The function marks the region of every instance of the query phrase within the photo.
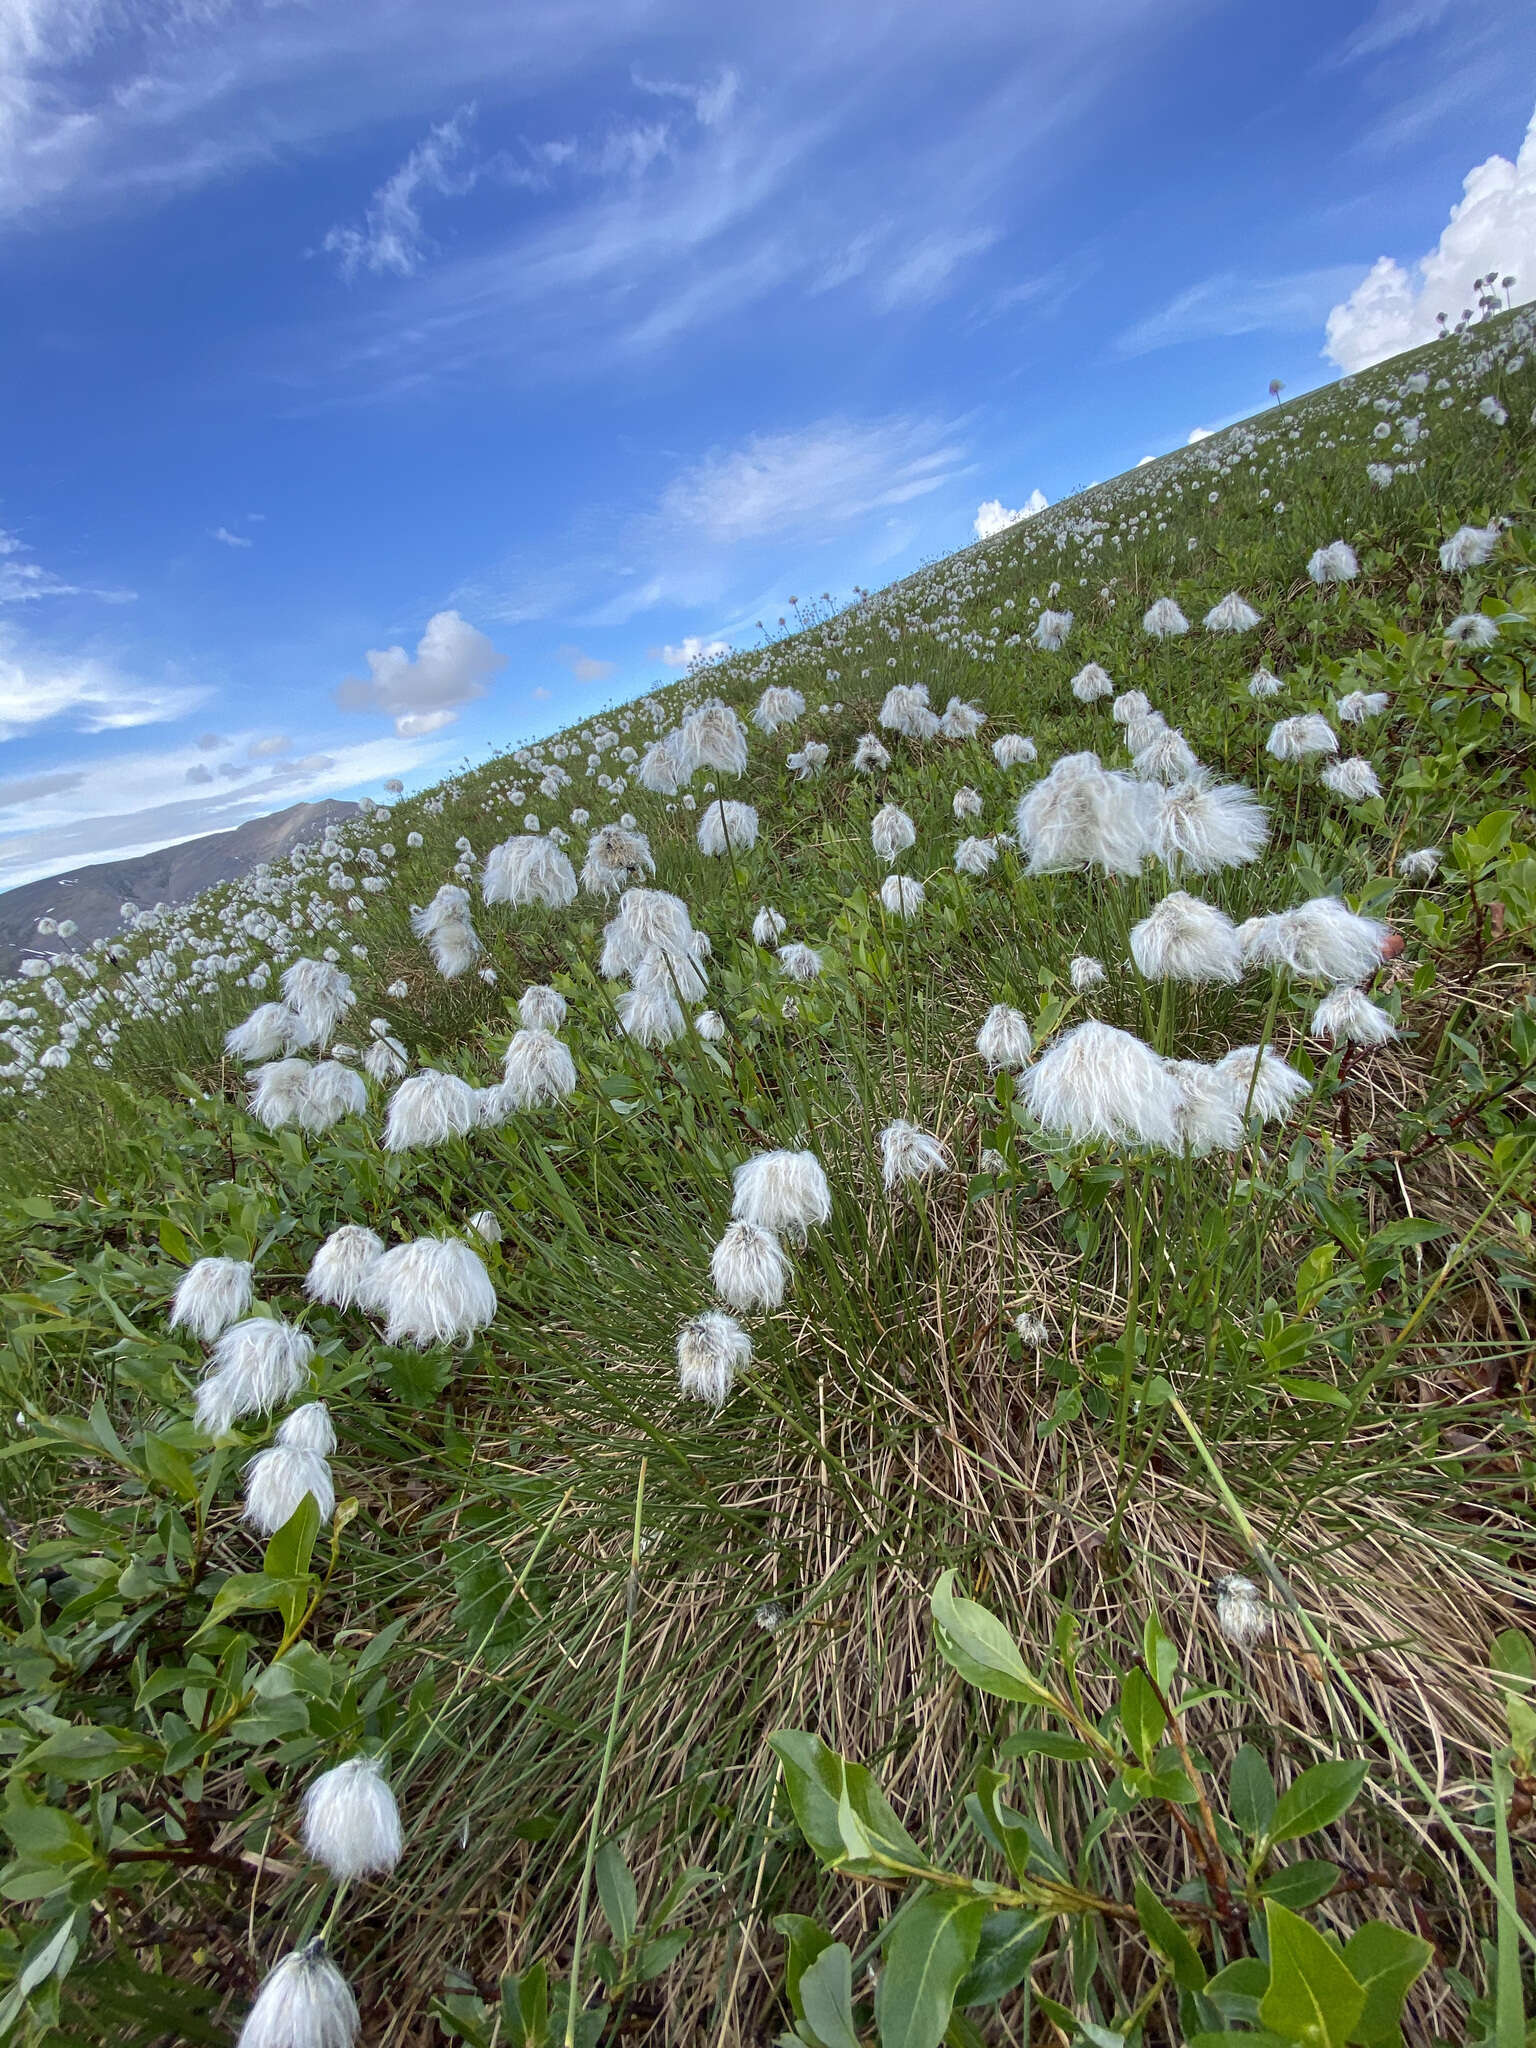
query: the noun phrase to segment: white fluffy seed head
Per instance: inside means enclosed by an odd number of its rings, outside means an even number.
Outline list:
[[[879,714],[879,724],[913,740],[922,741],[931,739],[938,733],[941,721],[929,706],[926,686],[919,684],[898,684],[888,691]]]
[[[983,801],[979,793],[972,787],[968,785],[961,787],[954,792],[951,801],[952,814],[957,821],[980,815],[983,808]]]
[[[301,1027],[293,1012],[286,1003],[268,1002],[258,1005],[243,1021],[228,1032],[224,1041],[226,1050],[231,1057],[247,1062],[274,1060],[290,1052],[295,1048]]]
[[[1072,679],[1070,687],[1075,698],[1082,703],[1087,704],[1114,694],[1114,685],[1112,679],[1099,663],[1089,662]]]
[[[722,702],[713,699],[687,715],[680,728],[679,752],[691,778],[701,767],[736,775],[744,774],[748,759],[748,733],[739,716]]]
[[[297,1327],[275,1318],[251,1317],[225,1330],[212,1350],[209,1373],[198,1386],[195,1417],[199,1428],[212,1436],[222,1435],[243,1415],[265,1413],[290,1401],[303,1385],[314,1351],[313,1341]]]
[[[1332,583],[1353,580],[1359,575],[1359,563],[1354,550],[1342,540],[1338,540],[1316,550],[1307,562],[1307,574],[1320,588]]]
[[[1145,787],[1130,777],[1104,770],[1095,754],[1087,753],[1063,757],[1019,801],[1015,823],[1020,845],[1028,851],[1030,874],[1043,874],[1097,866],[1109,874],[1138,874],[1147,850],[1147,795]]]
[[[338,1879],[346,1880],[393,1870],[403,1851],[402,1829],[397,1802],[383,1774],[382,1759],[357,1756],[321,1774],[304,1795],[303,1836],[305,1851]]]
[[[739,1220],[731,1222],[715,1247],[711,1258],[711,1276],[716,1291],[727,1304],[742,1311],[779,1308],[791,1279],[791,1265],[775,1233],[754,1224]]]
[[[620,1029],[638,1044],[652,1048],[668,1045],[685,1034],[687,1021],[671,978],[654,974],[636,982],[636,986],[618,999],[618,1018]]]
[[[973,876],[983,876],[988,872],[998,858],[998,848],[991,839],[971,836],[957,842],[954,863],[957,873]]]
[[[1155,1051],[1133,1035],[1091,1019],[1074,1028],[1051,1045],[1021,1077],[1019,1094],[1038,1123],[1047,1131],[1083,1142],[1141,1143],[1175,1151],[1181,1147],[1178,1123],[1181,1095],[1176,1079]]]
[[[1242,1142],[1243,1123],[1240,1111],[1233,1103],[1231,1088],[1215,1067],[1198,1061],[1173,1060],[1167,1064],[1179,1091],[1179,1104],[1175,1114],[1175,1127],[1181,1147],[1192,1157],[1202,1158],[1214,1151],[1235,1151]]]
[[[731,1317],[719,1311],[707,1311],[687,1321],[679,1331],[676,1350],[680,1391],[687,1397],[703,1401],[718,1410],[728,1398],[737,1372],[745,1370],[752,1360],[752,1340],[746,1331]]]
[[[915,918],[925,902],[925,891],[921,882],[907,876],[891,875],[882,883],[879,894],[882,906],[887,914],[905,919]]]
[[[349,1985],[327,1955],[323,1941],[318,1939],[284,1957],[265,1978],[239,2034],[236,2048],[352,2048],[359,2025],[358,2009]]]
[[[328,1409],[323,1402],[315,1401],[304,1404],[290,1412],[276,1431],[276,1441],[279,1445],[313,1452],[324,1458],[329,1458],[336,1448],[337,1438]]]
[[[1261,623],[1261,615],[1237,593],[1228,594],[1206,613],[1203,623],[1208,632],[1237,633],[1249,631]]]
[[[290,1043],[295,1048],[323,1045],[345,1013],[357,1001],[348,975],[338,966],[326,960],[301,959],[292,963],[282,974],[281,985],[285,1002],[296,1020]]]
[[[763,691],[752,714],[752,722],[766,734],[771,734],[782,726],[797,721],[805,712],[805,701],[799,690],[782,686],[769,686]]]
[[[564,1022],[567,1012],[566,1000],[557,990],[546,985],[534,984],[525,989],[518,1003],[518,1014],[521,1025],[530,1030],[558,1031]]]
[[[1372,1047],[1392,1042],[1398,1035],[1396,1024],[1388,1012],[1371,1001],[1362,988],[1351,986],[1337,987],[1316,1006],[1311,1023],[1312,1036],[1332,1042]]]
[[[822,958],[818,951],[801,942],[791,942],[777,947],[777,958],[784,973],[792,980],[804,984],[815,980],[822,973]]]
[[[1159,639],[1183,635],[1189,631],[1189,622],[1174,598],[1165,597],[1155,600],[1145,613],[1142,622],[1143,630],[1150,636]]]
[[[757,946],[766,948],[774,946],[787,928],[787,921],[776,909],[765,905],[759,909],[752,923],[752,939]]]
[[[497,1302],[494,1288],[482,1260],[462,1239],[425,1237],[399,1245],[384,1253],[368,1277],[369,1309],[386,1317],[386,1342],[420,1348],[466,1341],[495,1318]]]
[[[1033,1052],[1033,1039],[1027,1020],[1019,1010],[1004,1004],[996,1004],[991,1007],[978,1033],[975,1049],[990,1071],[1019,1069],[1027,1064]]]
[[[1254,672],[1247,686],[1248,694],[1256,700],[1267,700],[1280,695],[1284,687],[1280,678],[1267,668],[1261,667]]]
[[[952,695],[939,722],[939,735],[948,741],[961,741],[974,737],[987,723],[987,716],[979,707]]]
[[[504,1056],[503,1072],[507,1103],[513,1109],[524,1110],[551,1105],[572,1093],[578,1085],[574,1060],[566,1044],[550,1030],[523,1028],[513,1035]]]
[[[1235,784],[1216,784],[1199,775],[1156,791],[1149,811],[1148,830],[1153,852],[1170,873],[1208,874],[1229,866],[1246,865],[1259,857],[1268,839],[1268,813],[1246,788]]]
[[[1133,689],[1117,695],[1111,707],[1111,716],[1115,723],[1124,726],[1148,714],[1152,708],[1146,695],[1138,689]]]
[[[1340,721],[1345,724],[1358,725],[1383,714],[1389,708],[1390,696],[1386,691],[1352,691],[1338,699],[1336,708]]]
[[[1319,779],[1332,793],[1351,803],[1363,802],[1380,796],[1381,790],[1375,769],[1369,761],[1359,757],[1350,757],[1331,764],[1322,770]]]
[[[362,1075],[336,1059],[319,1061],[312,1067],[297,1104],[295,1120],[299,1127],[313,1134],[324,1132],[346,1117],[367,1113],[368,1093]]]
[[[992,746],[992,753],[999,768],[1006,769],[1034,762],[1039,757],[1033,738],[1015,734],[1005,734],[996,739]]]
[[[384,1252],[384,1242],[374,1231],[364,1225],[346,1224],[333,1231],[317,1249],[306,1274],[305,1290],[311,1299],[345,1310],[361,1300],[365,1277]]]
[[[1236,929],[1224,912],[1180,890],[1171,893],[1130,930],[1130,947],[1137,967],[1148,979],[1236,985],[1243,971],[1242,948]]]
[[[935,1174],[948,1171],[951,1163],[947,1150],[937,1138],[906,1119],[893,1119],[881,1132],[879,1140],[881,1153],[883,1182],[887,1192],[894,1192],[904,1184],[921,1182]]]
[[[1217,1624],[1224,1637],[1238,1647],[1245,1647],[1268,1634],[1272,1623],[1272,1609],[1258,1585],[1246,1576],[1231,1573],[1217,1581],[1215,1589]]]
[[[331,1518],[335,1504],[334,1485],[325,1455],[298,1445],[279,1443],[259,1453],[245,1468],[245,1492],[244,1521],[259,1534],[268,1538],[287,1523],[306,1496],[313,1497],[323,1523]]]
[[[566,907],[576,898],[577,886],[575,871],[566,855],[548,837],[529,834],[515,836],[492,849],[486,860],[482,880],[482,893],[486,904],[502,903],[515,908],[534,904],[554,909]]]
[[[831,1192],[826,1173],[816,1155],[809,1150],[777,1149],[753,1155],[734,1169],[731,1216],[803,1245],[808,1229],[828,1223],[832,1211]]]
[[[1172,784],[1184,784],[1201,773],[1198,759],[1179,730],[1166,727],[1151,737],[1147,744],[1135,753],[1133,761],[1134,773],[1143,780]]]
[[[1440,848],[1431,846],[1404,853],[1398,863],[1398,872],[1407,879],[1427,881],[1435,878],[1441,864],[1442,854]]]
[[[1484,528],[1463,524],[1438,548],[1441,567],[1448,573],[1462,573],[1489,560],[1500,536],[1497,526]]]
[[[1074,614],[1070,611],[1059,611],[1047,609],[1040,613],[1032,637],[1034,645],[1042,651],[1059,651],[1066,643],[1072,629]]]
[[[1075,992],[1082,993],[1107,981],[1107,974],[1102,962],[1092,956],[1078,955],[1071,960],[1069,967],[1069,977]]]
[[[1281,1120],[1311,1092],[1311,1082],[1267,1047],[1249,1046],[1232,1050],[1216,1063],[1216,1069],[1223,1077],[1234,1107],[1241,1117],[1257,1117],[1262,1124]]]
[[[1288,912],[1248,920],[1239,930],[1246,966],[1284,968],[1304,979],[1338,986],[1364,981],[1379,966],[1389,932],[1384,924],[1351,911],[1339,898],[1325,896],[1312,899]]]
[[[390,1099],[382,1142],[385,1150],[393,1152],[432,1147],[470,1132],[480,1120],[475,1089],[460,1077],[430,1068],[401,1082]]]
[[[851,764],[856,773],[867,774],[882,771],[890,766],[891,756],[876,734],[868,733],[861,736],[856,744]]]
[[[267,1063],[256,1068],[249,1078],[251,1112],[266,1129],[273,1130],[296,1124],[302,1108],[311,1070],[311,1063],[301,1058],[289,1057]]]
[[[1295,762],[1314,757],[1336,754],[1339,740],[1327,720],[1317,713],[1306,713],[1275,722],[1266,741],[1266,751],[1279,762]]]
[[[501,1242],[504,1234],[500,1221],[493,1211],[485,1208],[474,1212],[467,1218],[465,1227],[486,1243],[494,1245]]]
[[[202,1342],[212,1343],[225,1329],[245,1316],[251,1304],[253,1288],[253,1268],[250,1262],[218,1257],[199,1258],[182,1277],[174,1295],[169,1323],[171,1329],[184,1327]]]
[[[708,804],[700,816],[696,837],[701,852],[710,857],[738,854],[750,850],[756,843],[759,821],[756,809],[744,803],[718,799]]]
[[[720,1042],[725,1038],[727,1031],[725,1021],[718,1011],[711,1009],[706,1009],[694,1015],[693,1026],[696,1035],[707,1042]]]
[[[871,843],[876,855],[890,865],[905,851],[916,843],[916,826],[907,812],[894,803],[887,803],[876,814],[871,825]]]
[[[581,877],[581,886],[589,893],[605,899],[616,898],[655,872],[655,861],[646,835],[619,825],[607,825],[599,829],[589,840]]]

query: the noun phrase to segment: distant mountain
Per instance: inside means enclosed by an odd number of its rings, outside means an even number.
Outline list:
[[[357,811],[356,803],[329,800],[298,805],[249,821],[231,830],[210,834],[131,859],[88,866],[28,883],[0,895],[0,976],[14,975],[25,953],[40,950],[77,950],[120,928],[122,903],[130,901],[146,909],[158,902],[181,903],[216,884],[236,878],[261,862],[277,860]],[[38,938],[35,925],[44,916],[73,920],[79,929],[70,939]]]

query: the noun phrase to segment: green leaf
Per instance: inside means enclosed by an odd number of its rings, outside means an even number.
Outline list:
[[[215,1594],[207,1616],[189,1640],[194,1641],[239,1611],[270,1611],[280,1606],[292,1590],[291,1584],[268,1576],[264,1573],[236,1573],[227,1578]]]
[[[1122,1684],[1120,1704],[1120,1719],[1127,1738],[1135,1753],[1150,1769],[1167,1726],[1167,1715],[1146,1675],[1134,1666],[1126,1675]]]
[[[1207,1982],[1208,1972],[1189,1936],[1144,1881],[1138,1880],[1135,1887],[1135,1901],[1139,1921],[1152,1946],[1171,1966],[1175,1981],[1182,1991],[1200,1992]]]
[[[191,1502],[197,1498],[198,1484],[190,1457],[160,1436],[146,1434],[142,1444],[145,1466],[154,1483],[180,1500]]]
[[[1250,2024],[1257,2021],[1259,2004],[1268,1988],[1270,1972],[1267,1965],[1255,1957],[1241,1957],[1208,1979],[1202,1996],[1227,2019],[1241,2020]]]
[[[1400,2015],[1407,1992],[1428,1965],[1433,1952],[1430,1943],[1384,1922],[1370,1922],[1359,1928],[1344,1946],[1344,1961],[1365,1992],[1365,2005],[1352,2037],[1369,2048],[1401,2048]]]
[[[1266,1760],[1254,1745],[1244,1743],[1234,1756],[1229,1779],[1229,1801],[1234,1824],[1249,1838],[1261,1838],[1270,1824],[1276,1805],[1276,1788]]]
[[[843,1943],[831,1943],[804,1969],[799,1982],[801,2005],[799,2029],[812,2048],[861,2048],[852,2013],[852,1964],[850,1951]]]
[[[772,1924],[788,1943],[785,1970],[785,1990],[795,2017],[798,2021],[803,2015],[800,1993],[800,1983],[804,1972],[831,1944],[831,1938],[816,1921],[805,1915],[787,1913],[776,1916]]]
[[[946,1660],[970,1683],[994,1697],[1056,1709],[1056,1697],[1027,1670],[1014,1639],[985,1607],[954,1593],[955,1572],[951,1569],[942,1574],[931,1596],[931,1609],[935,1625],[937,1646]]]
[[[640,1947],[634,1967],[635,1977],[642,1982],[651,1981],[666,1972],[694,1934],[690,1927],[672,1930],[645,1942]]]
[[[1294,1840],[1328,1826],[1341,1817],[1356,1800],[1365,1780],[1368,1767],[1365,1763],[1334,1759],[1314,1766],[1301,1773],[1279,1799],[1264,1838],[1270,1845]]]
[[[1295,1911],[1301,1911],[1317,1903],[1334,1889],[1339,1877],[1338,1866],[1326,1860],[1305,1859],[1273,1871],[1258,1887],[1262,1897],[1273,1899]]]
[[[989,1910],[985,1901],[951,1891],[930,1891],[902,1909],[887,1930],[882,1968],[876,1993],[875,2012],[882,2048],[940,2048],[958,1990],[976,1954],[981,1928]]]
[[[1492,1647],[1491,1667],[1495,1680],[1501,1680],[1511,1744],[1525,1766],[1536,1752],[1536,1658],[1529,1640],[1519,1629],[1508,1629],[1497,1636]]]
[[[1331,1239],[1314,1246],[1301,1263],[1297,1273],[1296,1291],[1298,1314],[1305,1316],[1325,1292],[1332,1278],[1338,1247]]]
[[[320,1526],[320,1510],[313,1496],[306,1493],[287,1521],[269,1540],[264,1554],[263,1571],[271,1578],[283,1580],[302,1579],[308,1572],[315,1542]]]
[[[1260,2003],[1260,2019],[1266,2027],[1309,2048],[1345,2048],[1365,2008],[1365,1991],[1332,1945],[1304,1920],[1272,1901],[1266,1904],[1271,1973],[1269,1987]]]
[[[768,1740],[784,1767],[786,1785],[797,1820],[809,1846],[828,1867],[864,1876],[886,1876],[894,1870],[905,1875],[929,1867],[928,1859],[905,1831],[873,1776],[861,1765],[846,1761],[814,1735],[798,1730],[779,1730]]]
[[[610,1841],[599,1851],[595,1861],[595,1874],[600,1903],[612,1934],[621,1954],[633,1943],[638,1921],[638,1902],[634,1878],[616,1842]]]
[[[1001,1746],[999,1753],[1004,1760],[1033,1755],[1040,1755],[1063,1761],[1083,1761],[1091,1758],[1094,1752],[1078,1738],[1053,1731],[1023,1731],[1007,1739]]]
[[[1153,1609],[1146,1617],[1143,1634],[1143,1661],[1149,1674],[1154,1678],[1158,1689],[1166,1698],[1172,1699],[1173,1682],[1177,1674],[1179,1662],[1177,1648],[1162,1630],[1157,1614]]]
[[[1052,1925],[1050,1915],[1040,1916],[1020,1908],[1007,1908],[991,1912],[983,1923],[972,1963],[955,1991],[954,2004],[958,2007],[977,2006],[995,2003],[1025,1980],[1044,1943]]]

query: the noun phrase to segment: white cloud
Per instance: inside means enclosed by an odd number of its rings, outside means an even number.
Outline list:
[[[740,82],[738,72],[727,66],[711,82],[701,85],[646,78],[637,70],[632,72],[632,81],[639,90],[655,96],[683,101],[691,106],[699,123],[707,127],[717,126],[728,116],[738,97]]]
[[[117,753],[81,768],[47,771],[0,786],[0,808],[8,812],[0,836],[0,887],[12,887],[84,860],[126,857],[237,824],[294,803],[378,787],[385,778],[419,772],[444,757],[447,747],[386,736],[275,764],[259,775],[243,769],[239,788],[206,784],[193,771],[206,771],[193,742],[165,750]],[[254,735],[237,734],[233,743],[247,745]]]
[[[36,563],[18,559],[31,551],[15,533],[0,530],[0,603],[27,603],[48,597],[88,596],[112,603],[132,603],[137,593],[124,589],[98,589],[72,583]]]
[[[467,131],[474,118],[474,107],[465,107],[448,120],[434,126],[400,166],[374,193],[361,227],[339,225],[329,229],[321,245],[325,253],[336,255],[341,276],[349,281],[361,270],[411,276],[423,261],[428,246],[418,204],[419,194],[457,195],[471,190],[481,171],[476,165],[456,171],[451,167],[467,146]]]
[[[590,656],[577,645],[563,645],[557,649],[557,657],[578,682],[596,682],[605,680],[615,672],[616,664],[612,661]]]
[[[885,311],[924,305],[942,295],[956,269],[966,261],[990,248],[999,238],[998,231],[987,228],[935,233],[920,241],[905,257],[882,275],[875,301]]]
[[[253,539],[234,533],[222,525],[213,530],[212,537],[217,541],[233,549],[247,549],[254,546]]]
[[[1438,331],[1436,315],[1444,311],[1453,323],[1470,303],[1472,279],[1491,270],[1516,277],[1511,302],[1524,303],[1536,297],[1536,116],[1534,112],[1515,163],[1495,154],[1466,174],[1462,198],[1452,209],[1436,247],[1407,267],[1384,255],[1327,316],[1325,356],[1347,372],[1361,369],[1433,339]]]
[[[785,433],[753,435],[739,450],[714,451],[676,477],[661,495],[660,516],[665,527],[724,545],[801,535],[812,537],[849,525],[876,510],[904,503],[938,489],[963,470],[966,450],[949,424],[903,416],[867,422],[831,419]]]
[[[1207,438],[1211,438],[1217,430],[1197,425],[1189,431],[1186,442],[1186,446],[1193,446]]]
[[[1346,264],[1266,279],[1245,278],[1234,272],[1219,273],[1186,289],[1161,309],[1132,324],[1115,337],[1110,349],[1116,357],[1125,358],[1184,343],[1262,332],[1300,332],[1316,328],[1340,290],[1358,273]]]
[[[1049,502],[1041,491],[1036,487],[1020,509],[1014,510],[1007,509],[997,497],[983,502],[978,508],[972,525],[977,539],[988,539],[1047,508]]]
[[[91,657],[60,659],[26,648],[14,638],[0,641],[0,740],[7,740],[55,721],[66,721],[76,730],[87,732],[125,729],[168,721],[191,709],[208,694],[202,688],[172,683],[155,684],[123,676],[107,662]]]
[[[247,758],[253,761],[278,757],[292,751],[293,740],[286,735],[272,735],[251,740],[246,750]]]
[[[697,661],[713,659],[731,653],[730,643],[720,639],[705,640],[702,636],[686,635],[678,645],[667,644],[652,652],[652,658],[658,658],[670,667],[685,668]]]
[[[382,650],[368,650],[369,679],[347,678],[336,692],[336,702],[342,710],[383,713],[393,719],[397,736],[420,737],[455,722],[460,706],[485,696],[489,678],[505,666],[506,657],[496,650],[490,640],[451,609],[433,614],[418,644],[414,660],[398,644]]]

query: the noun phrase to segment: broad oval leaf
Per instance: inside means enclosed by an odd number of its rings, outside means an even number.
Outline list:
[[[1354,1803],[1366,1778],[1367,1764],[1337,1759],[1321,1763],[1304,1771],[1280,1797],[1264,1835],[1267,1841],[1276,1844],[1294,1840],[1332,1824]]]
[[[1003,1626],[984,1606],[954,1593],[955,1571],[945,1570],[931,1594],[931,1608],[936,1630],[936,1640],[942,1656],[970,1683],[994,1697],[1056,1709],[1055,1695],[1029,1672],[1014,1640]]]
[[[919,1897],[901,1911],[888,1929],[876,1998],[876,2017],[882,2048],[940,2048],[953,2009],[956,1992],[972,1963],[988,1908],[985,1902],[960,1893],[934,1890]]]

